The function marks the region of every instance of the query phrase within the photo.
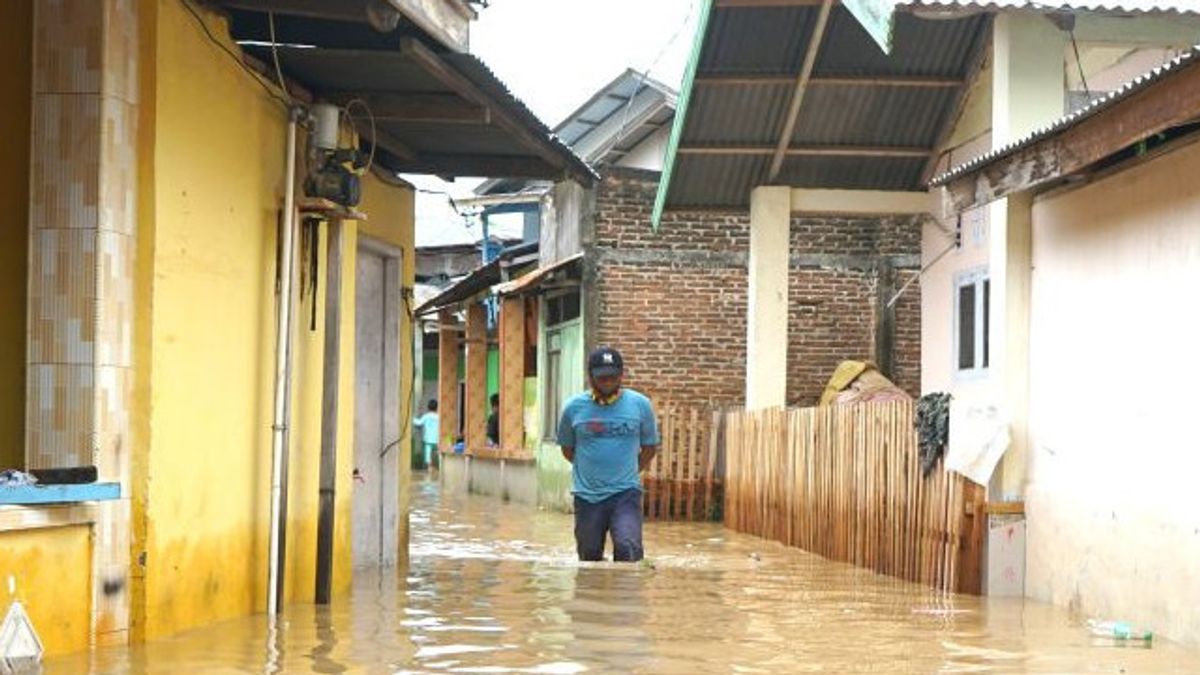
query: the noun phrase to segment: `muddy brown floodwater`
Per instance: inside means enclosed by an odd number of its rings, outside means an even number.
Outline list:
[[[776,673],[825,672],[934,673],[1033,672],[1078,673],[1200,672],[1200,651],[1157,640],[1148,650],[1091,638],[1079,619],[1048,605],[1025,601],[939,595],[923,588],[727,530],[716,524],[648,524],[645,535],[650,565],[579,564],[573,554],[570,517],[479,497],[442,496],[433,482],[415,485],[410,566],[405,572],[357,573],[353,594],[326,611],[309,606],[289,606],[279,632],[272,637],[264,616],[239,619],[148,644],[52,660],[45,665],[49,673],[99,672],[536,673],[627,672],[662,673]]]

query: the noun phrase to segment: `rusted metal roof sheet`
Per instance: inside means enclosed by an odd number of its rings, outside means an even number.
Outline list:
[[[584,255],[579,253],[547,266],[535,269],[514,280],[497,285],[493,289],[494,293],[502,296],[516,294],[536,287],[545,279],[556,272],[576,264],[583,259]]]
[[[951,169],[933,179],[930,185],[938,187],[1016,153],[1045,139],[1056,135],[1189,66],[1200,64],[1200,46],[1134,80],[1083,108],[1059,119],[1052,123],[1022,138]]]

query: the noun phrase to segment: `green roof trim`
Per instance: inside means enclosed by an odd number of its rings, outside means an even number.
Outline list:
[[[701,53],[715,0],[702,0],[701,11],[698,21],[691,52],[680,91],[671,133],[664,160],[663,170],[657,191],[652,217],[652,229],[657,232],[663,215],[671,182],[680,141],[682,137]]]

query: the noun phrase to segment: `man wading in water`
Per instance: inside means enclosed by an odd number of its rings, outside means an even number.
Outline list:
[[[614,561],[636,562],[643,558],[642,531],[642,488],[640,475],[656,454],[660,441],[656,418],[649,399],[637,391],[622,388],[623,359],[615,349],[600,347],[589,356],[588,367],[591,390],[571,399],[565,404],[558,427],[558,442],[566,459],[573,464],[573,486],[577,551],[581,561],[599,561],[603,559],[606,533],[611,533]]]

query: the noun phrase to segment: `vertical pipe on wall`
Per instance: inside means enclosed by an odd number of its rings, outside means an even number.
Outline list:
[[[290,371],[291,318],[292,310],[292,282],[294,258],[296,138],[300,110],[294,107],[289,113],[286,147],[286,178],[280,264],[280,283],[277,304],[276,346],[275,351],[276,370],[274,381],[274,416],[272,428],[272,474],[267,608],[270,616],[278,615],[283,586],[281,557],[283,524],[283,467],[286,448],[288,383]]]

